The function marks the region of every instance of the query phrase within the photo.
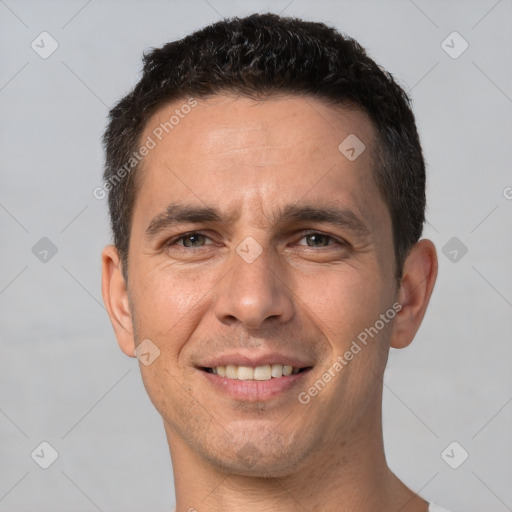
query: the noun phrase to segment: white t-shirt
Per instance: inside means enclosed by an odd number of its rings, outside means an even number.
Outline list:
[[[429,506],[429,512],[449,512],[448,510],[432,503],[430,503]]]

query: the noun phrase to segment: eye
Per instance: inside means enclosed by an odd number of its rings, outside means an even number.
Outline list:
[[[209,244],[205,241],[210,240],[207,236],[200,233],[192,232],[181,236],[177,238],[170,242],[170,245],[179,245],[188,248],[202,247]]]
[[[331,237],[322,233],[310,233],[303,236],[300,240],[304,240],[307,242],[304,244],[299,241],[299,245],[306,245],[310,247],[325,247],[332,244],[333,242],[336,243],[336,241]]]

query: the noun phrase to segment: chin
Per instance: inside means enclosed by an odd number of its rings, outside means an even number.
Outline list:
[[[298,468],[297,461],[286,459],[280,456],[264,456],[255,462],[243,460],[235,454],[232,454],[228,457],[221,458],[217,456],[208,457],[210,463],[231,476],[244,476],[254,478],[283,478],[291,475],[297,472]]]
[[[295,432],[287,433],[274,430],[267,431],[260,428],[255,431],[246,428],[244,432],[235,433],[231,431],[229,436],[224,436],[208,446],[203,453],[204,457],[208,459],[209,463],[218,467],[227,473],[234,475],[246,476],[260,478],[268,478],[285,477],[297,472],[305,463],[305,459],[315,448],[314,443],[307,443],[307,439]],[[215,448],[214,454],[208,448]]]

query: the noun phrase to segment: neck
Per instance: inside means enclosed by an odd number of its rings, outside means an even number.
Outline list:
[[[233,512],[241,510],[245,512],[267,511],[294,512],[298,510],[321,510],[327,512],[372,512],[376,510],[394,512],[427,512],[428,504],[412,492],[391,472],[385,461],[380,414],[374,423],[363,422],[343,439],[337,438],[335,433],[328,435],[319,447],[295,470],[286,476],[270,477],[264,475],[248,476],[229,473],[205,460],[173,432],[166,423],[165,427],[172,457],[177,507],[177,512]]]

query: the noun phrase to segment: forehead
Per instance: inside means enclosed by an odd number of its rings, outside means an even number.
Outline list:
[[[369,216],[378,216],[375,206],[383,203],[373,178],[373,162],[374,130],[370,119],[365,113],[355,108],[332,106],[316,98],[295,96],[273,97],[262,100],[255,100],[244,97],[218,95],[207,99],[176,101],[158,110],[149,121],[141,138],[143,142],[152,139],[154,146],[145,157],[140,167],[141,175],[136,204],[144,204],[144,213],[157,208],[164,209],[171,200],[187,198],[197,202],[234,210],[249,208],[262,210],[274,206],[281,207],[286,203],[297,203],[304,199],[309,202],[338,201]],[[358,153],[364,148],[363,152],[354,160],[354,151]]]

